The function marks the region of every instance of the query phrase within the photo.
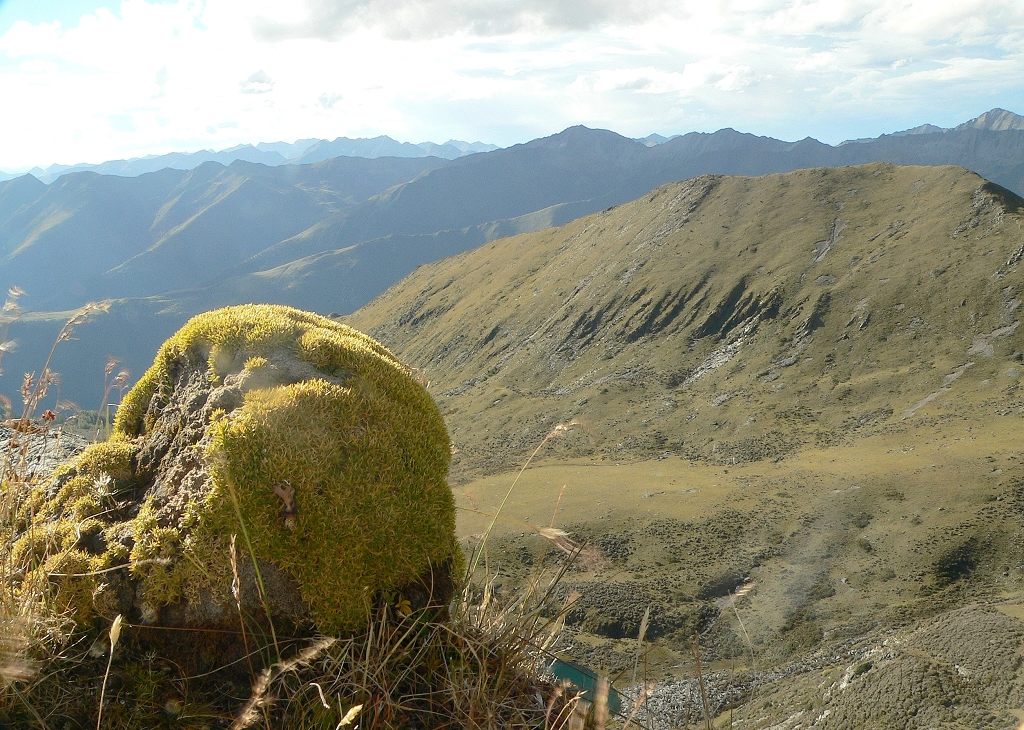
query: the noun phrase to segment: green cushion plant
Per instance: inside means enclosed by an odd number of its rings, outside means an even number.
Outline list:
[[[439,566],[450,576],[461,575],[461,555],[454,536],[454,505],[447,478],[451,447],[441,414],[414,373],[371,337],[321,316],[275,305],[243,305],[195,316],[160,348],[153,364],[119,407],[111,440],[92,446],[26,501],[16,550],[40,555],[36,578],[50,580],[80,620],[134,612],[142,622],[167,623],[171,615],[189,626],[229,622],[235,603],[231,584],[238,574],[272,618],[314,624],[323,632],[349,631],[364,626],[375,598],[398,595],[409,584],[435,579]],[[238,557],[232,565],[232,536]]]

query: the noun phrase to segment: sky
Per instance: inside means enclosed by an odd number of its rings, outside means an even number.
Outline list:
[[[931,123],[951,127],[996,106],[1024,114],[1024,1],[1009,0],[341,0],[0,0],[0,170],[11,172],[57,163],[67,164],[303,138],[368,137],[385,134],[403,141],[479,140],[504,146],[551,134],[574,124],[610,129],[629,136],[735,129],[791,140],[811,136],[830,143]]]

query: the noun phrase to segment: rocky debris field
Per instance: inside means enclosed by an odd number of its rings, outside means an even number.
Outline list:
[[[1024,674],[1021,655],[1024,633],[1020,604],[977,604],[941,613],[903,629],[881,631],[869,636],[836,642],[794,662],[767,670],[715,670],[704,673],[704,695],[712,717],[725,717],[733,728],[785,730],[820,730],[856,727],[1010,729],[1018,727],[1016,712],[1024,705]],[[702,724],[704,712],[700,680],[695,676],[654,684],[637,717],[645,726],[661,730]],[[625,698],[641,696],[642,684],[623,690]]]

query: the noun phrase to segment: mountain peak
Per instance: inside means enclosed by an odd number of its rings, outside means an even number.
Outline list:
[[[636,140],[649,147],[656,146],[669,141],[669,138],[657,133],[653,133],[641,138],[636,138]]]
[[[1024,117],[1013,112],[1000,108],[994,108],[958,126],[957,129],[965,129],[972,128],[993,131],[1024,130]]]
[[[623,136],[610,130],[590,128],[583,125],[575,125],[550,136],[533,140],[517,147],[560,148],[570,146],[604,144],[619,144],[627,146],[640,145],[643,144]]]
[[[10,186],[14,187],[45,188],[46,184],[41,181],[37,176],[29,172],[11,178],[9,184]]]

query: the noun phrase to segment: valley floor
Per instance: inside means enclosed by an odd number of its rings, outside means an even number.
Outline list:
[[[1014,727],[1024,714],[1024,608],[1024,522],[1024,420],[1010,415],[976,419],[952,415],[904,420],[845,444],[800,450],[783,459],[725,466],[671,459],[631,462],[600,460],[539,461],[524,472],[499,518],[487,547],[488,565],[502,583],[515,584],[553,562],[554,552],[537,530],[555,525],[588,544],[585,557],[563,580],[564,598],[576,600],[569,613],[563,655],[617,679],[616,687],[654,681],[653,720],[683,725],[702,721],[691,638],[696,633],[710,689],[710,708],[725,726],[758,728],[893,727]],[[516,474],[512,472],[475,479],[456,487],[460,533],[469,544],[483,532]],[[641,624],[646,626],[644,641],[637,645]]]

